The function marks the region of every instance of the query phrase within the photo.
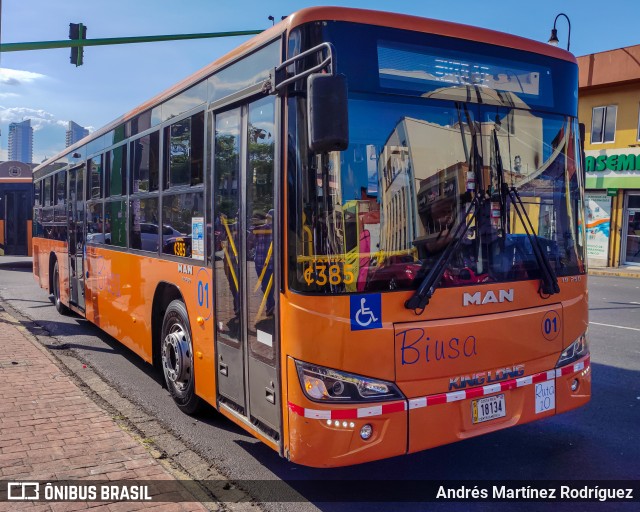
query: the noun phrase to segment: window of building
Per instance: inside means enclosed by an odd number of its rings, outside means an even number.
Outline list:
[[[639,107],[638,124],[637,140],[640,141],[640,104]]]
[[[592,118],[591,143],[603,143],[614,142],[615,138],[616,121],[617,113],[617,106],[613,105],[597,107],[593,107]]]

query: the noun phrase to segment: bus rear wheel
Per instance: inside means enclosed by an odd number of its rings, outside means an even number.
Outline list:
[[[187,414],[194,414],[200,408],[201,400],[195,393],[193,346],[189,325],[187,311],[183,302],[179,300],[174,300],[169,305],[165,313],[162,326],[161,343],[161,355],[162,369],[167,387],[178,408]]]
[[[65,315],[69,314],[69,310],[66,305],[63,304],[60,298],[60,290],[61,286],[60,282],[59,267],[58,261],[56,260],[54,265],[52,281],[53,294],[55,307],[58,313]]]

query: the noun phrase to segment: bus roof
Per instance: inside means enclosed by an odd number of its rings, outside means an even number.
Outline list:
[[[53,163],[58,159],[122,124],[151,108],[169,99],[246,54],[275,39],[284,32],[288,33],[298,26],[315,21],[343,21],[395,28],[450,37],[500,46],[531,52],[575,63],[577,62],[573,54],[552,45],[497,31],[444,21],[396,13],[341,7],[310,7],[295,12],[274,26],[255,36],[228,53],[142,104],[56,155],[37,166],[34,172]]]

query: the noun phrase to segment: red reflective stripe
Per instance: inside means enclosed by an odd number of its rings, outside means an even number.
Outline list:
[[[384,414],[388,414],[398,412],[402,412],[406,410],[405,407],[405,402],[398,402],[394,403],[388,404],[383,404],[382,407],[382,413]]]
[[[543,382],[548,380],[546,372],[542,372],[537,374],[532,377],[532,383],[536,383]]]
[[[301,416],[304,416],[304,408],[290,402],[288,402],[288,406],[291,411]]]
[[[437,395],[427,396],[427,406],[436,405],[440,404],[447,403],[447,399],[446,394],[439,394]]]
[[[501,382],[500,385],[502,391],[505,391],[517,388],[517,384],[516,380],[508,380],[510,381]]]
[[[466,391],[466,398],[474,398],[479,397],[485,395],[484,388],[482,387],[476,387],[470,389]]]
[[[340,409],[338,410],[331,410],[331,419],[357,419],[357,409]]]

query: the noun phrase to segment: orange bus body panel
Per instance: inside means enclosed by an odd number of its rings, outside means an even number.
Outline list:
[[[54,240],[39,238],[32,238],[33,267],[34,277],[40,286],[51,294],[53,290],[49,289],[50,279],[50,262],[52,257],[56,258],[59,266],[60,284],[60,299],[63,304],[69,305],[69,267],[68,244],[64,241]]]
[[[86,318],[128,347],[148,363],[152,363],[152,304],[158,285],[163,282],[174,285],[179,289],[188,311],[194,351],[194,372],[196,376],[196,393],[210,403],[216,404],[216,389],[213,344],[213,325],[212,304],[209,300],[209,310],[199,306],[197,298],[199,279],[211,283],[211,269],[196,264],[205,262],[194,261],[179,265],[192,266],[192,275],[178,272],[179,263],[142,255],[116,251],[96,246],[87,246],[86,273]],[[203,320],[202,325],[198,321],[198,317]]]

